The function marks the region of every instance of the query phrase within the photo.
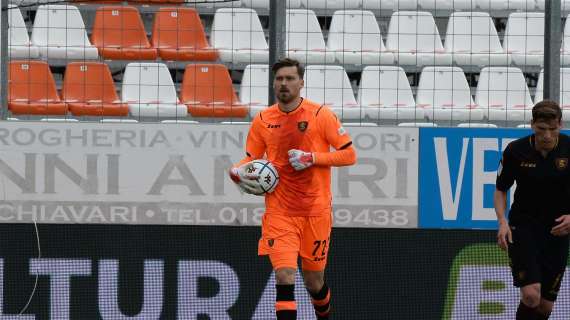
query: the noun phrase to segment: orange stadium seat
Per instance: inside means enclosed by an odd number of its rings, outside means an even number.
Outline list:
[[[62,91],[62,97],[64,101],[68,106],[71,113],[76,116],[127,116],[129,112],[129,108],[127,104],[122,103],[118,97],[112,77],[107,64],[98,62],[75,62],[67,65],[65,73]]]
[[[218,57],[217,51],[208,44],[204,30],[199,15],[195,9],[191,8],[160,8],[157,12],[154,19],[152,39],[151,40],[153,47],[157,49],[160,56],[163,60],[188,60],[215,61]]]
[[[9,71],[9,81],[8,106],[10,111],[14,114],[43,115],[65,115],[67,112],[67,108],[58,95],[54,79],[47,62],[41,61],[11,61]]]
[[[194,117],[245,117],[248,112],[247,107],[239,102],[233,87],[229,73],[225,66],[216,64],[194,64],[186,66],[181,91],[181,97],[182,103],[186,104],[188,108],[188,112]]]
[[[91,38],[93,44],[98,47],[100,55],[106,59],[133,60],[154,60],[157,56],[157,51],[151,47],[145,32],[144,26],[138,11],[135,7],[125,6],[102,6],[97,9],[95,16]]]

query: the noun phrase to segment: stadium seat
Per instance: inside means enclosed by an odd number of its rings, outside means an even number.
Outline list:
[[[539,66],[543,64],[544,50],[544,13],[536,12],[515,12],[510,14],[508,20],[505,32],[503,47],[511,56],[514,63],[520,66]]]
[[[9,54],[10,59],[39,58],[39,53],[38,48],[31,43],[25,23],[21,12],[19,8],[10,3],[8,12],[9,42]]]
[[[563,113],[563,118],[566,122],[570,120],[570,68],[560,68],[560,89],[559,93],[560,105],[562,109]],[[544,70],[541,70],[537,83],[534,102],[537,103],[543,100],[543,94]]]
[[[133,117],[148,118],[183,118],[187,116],[187,107],[179,102],[173,82],[168,69],[166,65],[161,63],[149,63],[131,62],[126,66],[123,78],[121,94],[122,94],[122,101],[129,105],[130,113]]]
[[[400,67],[394,66],[368,66],[363,69],[361,77],[360,85],[357,96],[358,103],[361,107],[366,118],[379,121],[386,120],[397,120],[424,119],[424,109],[416,107],[412,91],[404,70]]]
[[[445,40],[445,51],[451,54],[454,62],[458,65],[480,67],[494,65],[510,65],[510,56],[503,49],[493,22],[488,13],[482,12],[453,12],[448,22]]]
[[[313,10],[295,9],[287,10],[286,19],[286,55],[291,58],[299,60],[302,63],[316,63],[314,64],[324,63],[328,64],[334,62],[335,58],[334,52],[327,50],[322,32],[316,15]]]
[[[269,56],[269,50],[268,46],[261,23],[257,14],[253,9],[241,8],[222,8],[217,10],[214,16],[210,37],[211,45],[217,49],[223,62],[238,63],[267,63]]]
[[[366,10],[391,10],[395,11],[402,10],[418,10],[418,0],[362,0],[362,8]]]
[[[188,108],[188,112],[194,117],[214,117],[218,118],[239,117],[245,117],[248,112],[247,107],[239,102],[233,87],[232,81],[228,71],[224,65],[216,64],[192,64],[186,66],[181,91],[181,97],[182,103],[186,104]]]
[[[466,123],[460,123],[456,126],[458,127],[463,128],[495,128],[499,127],[495,124],[489,123],[487,123],[470,122]]]
[[[356,102],[351,84],[343,67],[332,65],[310,65],[306,67],[304,78],[305,85],[301,92],[301,96],[305,97],[315,102],[329,106],[333,112],[337,114],[341,120],[359,120],[363,118],[362,110]]]
[[[390,21],[388,31],[386,47],[394,53],[396,61],[400,65],[419,67],[429,65],[451,65],[452,61],[452,56],[444,50],[438,30],[433,17],[430,12],[404,11],[400,11],[393,14]]]
[[[270,0],[242,0],[242,2],[243,6],[248,8],[265,9],[269,9],[270,7]],[[286,8],[294,9],[302,7],[301,6],[301,0],[287,0]]]
[[[307,9],[314,10],[334,10],[353,9],[361,8],[362,0],[301,0],[302,6]]]
[[[121,102],[116,92],[114,82],[107,64],[98,62],[74,62],[68,64],[65,73],[62,91],[62,96],[63,100],[67,105],[71,113],[76,116],[128,116],[129,108],[127,104]]]
[[[365,65],[394,64],[394,55],[385,48],[376,18],[371,11],[349,10],[345,11],[339,10],[334,13],[331,22],[329,30],[327,47],[335,54],[336,60],[342,64],[350,64]]]
[[[199,15],[195,9],[191,8],[170,8],[164,7],[159,9],[155,15],[151,42],[153,47],[157,49],[160,56],[163,60],[186,60],[215,61],[218,57],[216,50],[209,46]]]
[[[193,6],[199,7],[218,8],[225,8],[230,7],[237,8],[241,7],[242,4],[240,0],[221,0],[223,1],[217,0],[185,0],[184,2]]]
[[[535,10],[535,0],[473,0],[476,4],[478,10],[489,11],[510,10],[514,10],[531,11]]]
[[[484,119],[484,115],[483,110],[477,107],[473,102],[469,85],[461,68],[457,67],[425,67],[422,71],[419,82],[416,95],[416,102],[419,107],[425,108],[426,117],[433,121],[452,121],[450,122],[480,121]]]
[[[419,9],[424,10],[431,10],[435,11],[440,10],[472,10],[476,8],[476,0],[418,0]]]
[[[12,114],[17,115],[23,114],[28,115],[65,115],[67,112],[67,108],[58,95],[54,79],[48,64],[44,61],[20,61],[16,60],[10,62],[8,78],[8,107]]]
[[[532,101],[523,73],[519,68],[513,67],[487,67],[482,69],[480,75],[476,91],[475,101],[484,111],[489,121],[509,121],[522,122],[531,120]]]
[[[91,38],[93,43],[99,50],[100,55],[106,59],[131,60],[153,60],[157,58],[157,51],[150,46],[141,18],[137,9],[131,6],[101,6],[96,11]]]
[[[439,126],[435,123],[429,122],[405,122],[397,124],[400,127],[437,127]]]
[[[96,47],[92,45],[88,37],[82,17],[77,7],[70,5],[41,5],[36,12],[31,38],[32,44],[38,47],[41,57],[47,59],[55,59],[86,60],[98,58],[98,51]]]
[[[268,65],[249,65],[245,68],[240,86],[239,94],[239,98],[242,103],[249,106],[250,114],[251,118],[268,106],[269,96],[268,97],[269,75],[270,71]]]

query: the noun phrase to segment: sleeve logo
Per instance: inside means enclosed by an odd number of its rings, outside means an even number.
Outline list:
[[[337,133],[338,131],[338,135],[342,135],[341,136],[345,134],[346,134],[346,129],[345,131],[344,127],[339,127]]]

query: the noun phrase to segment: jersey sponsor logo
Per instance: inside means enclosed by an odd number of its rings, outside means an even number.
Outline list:
[[[279,124],[267,124],[267,128],[272,129],[279,128],[282,126]]]
[[[306,131],[306,130],[308,127],[308,121],[302,121],[298,122],[298,130],[302,132]]]
[[[520,163],[520,167],[533,168],[537,167],[536,166],[536,163],[532,162],[527,162],[523,161]]]
[[[568,164],[568,158],[556,158],[555,160],[556,168],[559,170],[563,170],[567,168]]]

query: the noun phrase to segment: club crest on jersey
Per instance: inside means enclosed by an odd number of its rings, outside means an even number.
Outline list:
[[[308,122],[306,121],[302,121],[298,122],[298,127],[299,131],[304,132],[308,127]]]
[[[568,158],[556,158],[555,160],[556,168],[559,170],[563,170],[567,168],[568,164]]]

